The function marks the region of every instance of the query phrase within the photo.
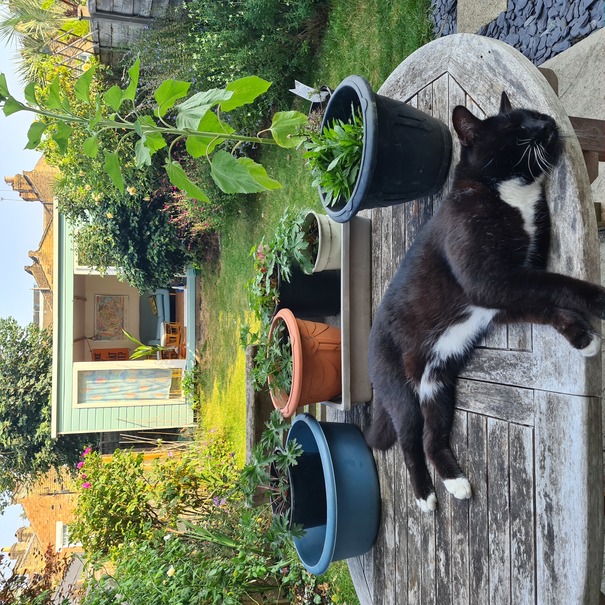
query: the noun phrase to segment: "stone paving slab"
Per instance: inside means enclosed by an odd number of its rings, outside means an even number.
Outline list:
[[[507,0],[482,0],[480,1],[459,1],[457,8],[457,33],[474,33],[495,19],[503,12],[507,10]]]

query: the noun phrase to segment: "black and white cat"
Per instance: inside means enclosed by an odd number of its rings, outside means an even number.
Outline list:
[[[503,92],[499,114],[481,120],[461,105],[453,110],[453,124],[461,144],[461,158],[456,168],[452,190],[443,205],[415,240],[396,273],[376,313],[370,337],[369,370],[374,392],[373,422],[365,436],[370,447],[386,450],[399,440],[418,505],[425,511],[435,510],[437,501],[426,463],[428,457],[450,493],[461,500],[471,497],[471,487],[450,449],[450,434],[454,415],[456,378],[468,361],[474,348],[493,322],[531,322],[551,325],[582,354],[589,357],[600,352],[600,340],[588,321],[589,315],[605,318],[605,288],[545,270],[550,240],[550,215],[544,195],[543,182],[560,157],[562,146],[557,126],[551,117],[526,109],[514,109]]]

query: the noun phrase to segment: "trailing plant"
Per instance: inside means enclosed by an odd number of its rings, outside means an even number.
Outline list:
[[[164,168],[171,183],[193,198],[209,202],[206,193],[188,177],[180,163],[172,157],[172,151],[177,142],[184,141],[187,153],[194,158],[205,157],[211,165],[211,177],[220,189],[227,193],[256,193],[282,187],[269,176],[263,166],[246,157],[237,157],[237,147],[244,143],[279,146],[289,148],[297,147],[303,138],[298,133],[307,119],[303,114],[293,111],[275,113],[269,128],[255,136],[238,135],[221,117],[224,113],[251,103],[268,89],[271,83],[255,76],[242,77],[220,89],[214,88],[188,97],[191,82],[166,80],[159,85],[154,94],[156,104],[152,112],[142,110],[134,104],[139,80],[140,60],[128,70],[130,81],[124,89],[115,84],[101,96],[90,89],[95,68],[88,69],[76,82],[74,91],[84,110],[74,110],[61,89],[59,76],[49,86],[47,95],[42,96],[35,83],[29,84],[24,91],[26,103],[19,101],[9,92],[4,74],[0,74],[0,104],[6,116],[22,111],[31,112],[41,119],[33,123],[28,132],[28,149],[39,147],[45,135],[52,139],[61,152],[66,152],[73,133],[79,130],[88,131],[81,152],[94,159],[99,155],[99,137],[107,131],[114,132],[119,136],[114,150],[103,150],[103,168],[117,189],[124,195],[126,187],[121,165],[126,163],[120,152],[125,141],[134,140],[135,162],[137,167],[150,166],[155,153],[166,151]],[[230,152],[218,146],[232,144]],[[169,115],[174,116],[174,124],[168,123]]]
[[[345,199],[350,198],[356,182],[361,164],[363,145],[363,119],[360,112],[352,108],[351,121],[335,120],[320,133],[310,132],[308,141],[304,143],[305,151],[304,155],[313,178],[313,185],[320,188],[325,198],[325,203],[330,207]]]

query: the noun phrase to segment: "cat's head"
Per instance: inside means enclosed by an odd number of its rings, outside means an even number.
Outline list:
[[[453,124],[461,144],[461,163],[486,178],[497,182],[518,177],[530,182],[549,172],[559,159],[562,147],[559,132],[554,119],[547,115],[528,109],[513,109],[507,95],[503,91],[499,113],[484,120],[479,119],[463,106],[457,106],[453,112]]]

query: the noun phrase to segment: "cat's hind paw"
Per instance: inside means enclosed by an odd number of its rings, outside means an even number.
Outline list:
[[[431,512],[436,510],[437,506],[437,499],[435,493],[431,493],[426,499],[417,499],[416,502],[420,509],[424,512]]]
[[[448,492],[458,499],[468,499],[471,497],[472,493],[471,485],[466,477],[460,477],[455,479],[448,479],[443,481],[444,485]]]
[[[591,357],[597,355],[601,350],[601,337],[596,334],[591,334],[592,338],[589,344],[582,348],[578,349],[581,354],[585,357]]]

